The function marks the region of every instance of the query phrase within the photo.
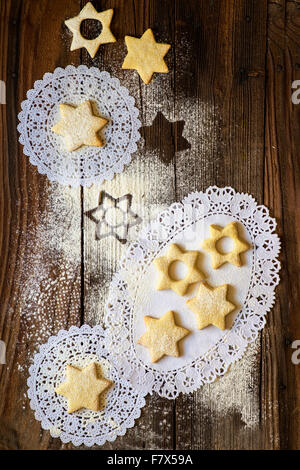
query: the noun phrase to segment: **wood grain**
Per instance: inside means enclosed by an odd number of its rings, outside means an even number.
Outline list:
[[[239,191],[252,193],[258,201],[262,201],[263,195],[264,122],[266,31],[267,2],[203,2],[198,10],[196,2],[188,1],[183,3],[179,1],[176,5],[176,14],[180,20],[176,22],[176,57],[175,70],[180,70],[185,46],[184,37],[188,37],[203,53],[195,55],[192,62],[193,72],[175,80],[175,105],[179,114],[182,101],[181,94],[194,89],[193,100],[200,116],[202,112],[208,114],[202,120],[210,125],[208,129],[201,124],[201,117],[197,119],[193,129],[195,136],[191,150],[183,154],[176,154],[176,198],[180,200],[191,191],[201,191],[211,185],[232,186]],[[235,365],[224,381],[219,380],[195,393],[192,399],[185,396],[176,399],[176,448],[193,448],[203,449],[208,448],[224,449],[246,448],[251,449],[264,447],[260,432],[259,392],[260,388],[260,348],[257,342],[247,353],[242,364]],[[226,401],[221,397],[226,392]],[[186,125],[190,118],[186,115]],[[189,413],[184,412],[188,407]],[[205,134],[203,139],[203,126]]]
[[[299,216],[300,196],[299,173],[300,175],[299,142],[300,106],[292,104],[291,96],[292,92],[291,84],[295,80],[299,80],[300,8],[299,2],[276,1],[269,4],[268,26],[269,38],[267,56],[266,117],[264,181],[264,201],[270,208],[271,214],[275,216],[278,222],[278,229],[282,242],[281,260],[282,264],[282,281],[278,287],[276,297],[277,301],[269,316],[267,326],[263,331],[262,342],[263,361],[262,366],[262,410],[265,421],[265,433],[272,447],[286,449],[299,449],[300,444],[299,423],[300,375],[298,366],[291,363],[291,342],[300,337],[300,324],[298,312],[300,305],[299,275],[300,245]]]
[[[95,240],[95,225],[84,213],[98,205],[100,192],[105,191],[115,198],[132,194],[132,210],[146,223],[164,208],[193,191],[205,190],[208,185],[230,185],[239,191],[252,193],[259,203],[267,204],[278,223],[278,231],[282,239],[282,280],[276,294],[277,302],[260,337],[249,348],[245,356],[223,378],[191,395],[180,396],[176,401],[164,400],[156,396],[148,398],[141,417],[125,436],[105,445],[104,449],[299,449],[300,372],[291,361],[291,341],[300,338],[299,303],[300,206],[299,189],[299,119],[300,107],[291,103],[291,82],[300,78],[300,2],[284,0],[107,0],[92,1],[98,11],[114,8],[112,28],[118,42],[102,46],[93,61],[85,50],[70,52],[71,35],[63,24],[65,19],[76,15],[85,4],[86,0],[0,0],[0,80],[6,81],[7,105],[0,105],[0,224],[1,262],[0,277],[0,338],[7,343],[7,364],[0,366],[0,449],[60,449],[73,447],[50,437],[35,420],[26,397],[26,381],[30,362],[37,347],[60,329],[84,322],[94,325],[103,321],[104,306],[112,276],[126,247],[113,237]],[[20,104],[35,81],[58,66],[64,67],[71,63],[93,65],[118,77],[136,99],[143,127],[142,139],[130,165],[110,182],[76,190],[52,184],[31,165],[18,142],[16,127]],[[140,36],[148,27],[152,28],[158,41],[173,44],[166,58],[171,73],[157,75],[150,85],[143,84],[135,71],[120,69],[126,51],[124,35]],[[135,239],[139,229],[139,224],[129,230],[127,243]],[[86,23],[83,34],[93,35],[96,25]]]
[[[61,448],[61,442],[50,438],[48,432],[41,431],[39,423],[35,421],[26,396],[26,383],[29,365],[34,351],[52,334],[56,334],[60,328],[79,323],[80,315],[78,300],[80,296],[80,244],[74,246],[74,259],[79,256],[79,265],[66,267],[63,252],[63,239],[57,249],[50,251],[46,229],[53,235],[53,227],[48,226],[56,219],[57,203],[51,207],[49,201],[58,195],[58,186],[49,184],[45,176],[41,176],[24,155],[18,141],[17,128],[17,115],[20,110],[20,104],[36,80],[42,78],[43,74],[60,65],[64,66],[72,60],[76,62],[76,56],[69,57],[68,49],[61,37],[61,20],[67,7],[71,14],[78,10],[80,4],[75,1],[57,2],[54,10],[48,1],[38,2],[13,0],[0,2],[1,18],[1,77],[7,84],[7,105],[0,107],[1,149],[1,276],[0,280],[1,296],[0,337],[7,343],[7,364],[0,367],[0,447],[6,449]],[[74,212],[67,215],[63,224],[66,231],[78,211],[80,216],[80,192],[67,190],[63,192],[74,201]],[[40,299],[48,299],[41,309],[39,303]],[[68,281],[64,280],[63,273],[68,270]],[[52,296],[57,295],[57,302],[53,303]],[[50,283],[56,288],[51,292]],[[53,38],[53,30],[57,36]]]

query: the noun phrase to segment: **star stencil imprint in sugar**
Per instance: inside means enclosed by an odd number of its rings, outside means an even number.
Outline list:
[[[186,150],[191,148],[191,144],[182,135],[185,123],[183,120],[172,122],[167,120],[163,113],[159,111],[150,126],[145,126],[140,130],[145,141],[145,146],[157,151],[159,158],[164,164],[169,165],[173,159],[176,152]]]
[[[110,236],[115,237],[120,243],[125,244],[127,240],[128,231],[132,227],[140,223],[142,220],[138,215],[131,210],[132,198],[132,194],[127,194],[119,198],[115,198],[104,191],[101,191],[99,198],[99,205],[95,208],[86,212],[84,214],[97,224],[96,229],[96,240],[100,240]]]
[[[66,368],[66,381],[60,384],[54,391],[68,399],[68,413],[71,413],[83,408],[90,409],[94,411],[99,411],[100,407],[99,395],[105,391],[112,383],[112,381],[98,377],[97,368],[96,363],[93,363],[83,369],[82,369],[69,365]]]

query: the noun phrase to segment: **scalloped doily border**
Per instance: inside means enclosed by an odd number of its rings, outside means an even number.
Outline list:
[[[145,404],[144,395],[143,397],[140,393],[138,398],[139,402],[139,406],[135,411],[126,425],[123,424],[116,430],[114,435],[110,435],[96,439],[92,438],[78,438],[70,436],[67,432],[61,431],[59,434],[54,431],[46,415],[43,414],[40,410],[38,400],[35,393],[35,388],[36,378],[41,361],[49,349],[54,345],[59,343],[59,340],[72,335],[88,333],[94,335],[99,335],[99,338],[105,336],[105,330],[99,325],[92,327],[86,324],[79,327],[71,326],[69,330],[60,330],[56,336],[51,336],[48,340],[48,342],[40,346],[40,351],[34,355],[33,364],[29,369],[29,376],[27,380],[28,390],[27,392],[30,404],[30,408],[34,411],[35,419],[41,422],[41,425],[44,430],[48,430],[53,438],[59,437],[63,443],[67,443],[71,442],[74,446],[84,445],[88,447],[95,445],[101,446],[107,441],[114,442],[118,436],[124,436],[127,430],[135,425],[135,421],[141,416],[141,411]],[[98,345],[97,353],[100,357],[106,351],[104,343]],[[120,379],[124,382],[124,377]]]
[[[177,397],[179,393],[189,393],[225,374],[230,365],[242,357],[248,344],[254,341],[259,331],[263,329],[266,321],[265,317],[275,303],[275,288],[279,281],[280,264],[278,257],[280,250],[280,240],[275,232],[276,220],[270,217],[268,209],[264,205],[259,206],[251,195],[236,192],[232,187],[219,188],[213,185],[204,192],[190,194],[180,203],[174,203],[141,231],[137,241],[132,243],[121,260],[119,271],[113,276],[107,304],[105,324],[108,329],[108,345],[114,353],[114,360],[121,374],[127,377],[135,387],[146,393],[156,392],[163,397],[172,399]],[[198,220],[195,214],[203,214],[203,210],[206,215],[218,214],[233,216],[245,226],[255,242],[255,253],[258,259],[254,259],[255,277],[251,282],[246,302],[228,334],[220,340],[201,357],[197,358],[193,363],[174,371],[163,372],[155,370],[143,363],[135,356],[131,336],[131,308],[133,303],[127,290],[125,273],[129,276],[131,262],[139,279],[147,265],[147,257],[152,257],[154,251],[160,251],[163,244],[169,243],[176,233],[187,226],[188,221]],[[259,267],[266,270],[266,278],[270,277],[270,287],[262,283],[261,272],[257,273]],[[269,241],[273,254],[269,255],[264,245]],[[167,236],[162,243],[158,239],[158,234]],[[133,263],[135,253],[139,253],[138,262]],[[266,304],[260,305],[258,299],[262,296]],[[163,220],[167,221],[162,228]]]
[[[130,164],[132,156],[137,150],[137,142],[142,138],[139,130],[142,122],[138,119],[139,111],[135,104],[135,99],[129,93],[128,89],[121,84],[118,78],[111,76],[107,71],[101,71],[95,67],[88,67],[84,65],[77,66],[69,65],[65,68],[57,67],[52,73],[46,72],[41,80],[36,80],[33,88],[27,91],[25,100],[21,104],[21,110],[18,114],[19,123],[17,127],[19,134],[19,141],[23,146],[23,153],[28,156],[31,164],[37,167],[39,173],[47,176],[50,181],[65,185],[69,185],[73,187],[89,187],[93,184],[102,184],[105,180],[111,181],[116,174],[121,174],[125,166]],[[24,122],[26,115],[27,109],[34,94],[41,90],[45,82],[55,75],[60,76],[66,73],[85,73],[92,72],[97,76],[103,76],[109,79],[125,98],[130,98],[131,112],[136,115],[134,119],[137,125],[136,132],[136,137],[131,144],[131,148],[123,158],[123,162],[118,162],[118,168],[113,169],[110,173],[104,176],[92,177],[83,181],[75,181],[71,178],[63,178],[59,175],[53,176],[32,151],[24,130],[25,127]]]

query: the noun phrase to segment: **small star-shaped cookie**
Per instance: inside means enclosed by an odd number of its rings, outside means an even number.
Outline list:
[[[100,45],[116,41],[110,29],[110,25],[113,14],[113,9],[109,9],[105,11],[98,13],[91,3],[89,1],[76,17],[74,17],[65,21],[66,25],[73,34],[73,38],[70,50],[72,51],[81,48],[85,48],[89,53],[92,58],[94,58]],[[80,28],[81,22],[87,19],[92,19],[100,21],[102,26],[102,30],[98,37],[90,40],[85,38],[81,35]]]
[[[156,289],[158,290],[171,289],[179,295],[184,296],[190,284],[192,284],[202,280],[204,277],[197,267],[197,261],[199,253],[196,251],[182,251],[177,244],[171,244],[166,255],[155,259],[153,262],[159,272],[159,280]],[[182,279],[174,280],[170,277],[169,270],[171,264],[176,261],[180,261],[184,263],[188,269],[186,276]]]
[[[225,317],[237,307],[226,299],[228,285],[226,284],[213,288],[205,283],[201,283],[195,297],[186,301],[189,308],[196,314],[197,324],[197,328],[200,330],[212,324],[222,330],[225,330]]]
[[[163,73],[167,73],[169,70],[163,58],[171,47],[169,44],[157,43],[155,39],[152,31],[149,27],[144,33],[141,38],[137,38],[129,36],[125,36],[125,41],[128,51],[128,53],[122,65],[122,69],[133,69],[137,70],[143,81],[147,84],[150,82],[154,72]]]
[[[225,263],[228,262],[238,267],[242,266],[242,262],[240,256],[240,254],[246,251],[252,247],[246,242],[240,239],[238,231],[238,224],[235,222],[231,222],[223,228],[216,225],[210,225],[210,238],[206,239],[202,244],[202,248],[211,253],[212,257],[212,266],[215,270]],[[228,253],[222,253],[217,249],[216,245],[218,241],[225,237],[230,237],[233,241],[234,246],[232,250]]]
[[[73,151],[84,145],[95,146],[100,147],[104,145],[98,133],[107,123],[107,119],[101,118],[93,114],[92,106],[90,101],[85,101],[76,107],[66,104],[60,104],[59,107],[61,116],[61,120],[52,127],[52,131],[60,135],[65,137],[65,146],[69,152]]]
[[[156,362],[166,355],[177,357],[180,355],[178,345],[179,341],[189,334],[189,330],[179,326],[175,323],[173,311],[169,311],[159,319],[154,318],[150,316],[145,316],[144,319],[146,327],[146,331],[139,339],[137,343],[149,348],[152,362]]]
[[[67,380],[58,386],[55,390],[56,393],[65,397],[68,401],[68,413],[74,412],[82,408],[86,408],[95,411],[99,411],[99,395],[107,389],[112,383],[111,381],[103,378],[98,378],[97,371],[97,366],[95,362],[82,369],[69,365],[66,366],[66,374]]]

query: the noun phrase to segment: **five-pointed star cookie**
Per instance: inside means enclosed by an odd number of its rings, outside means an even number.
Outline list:
[[[52,127],[52,131],[64,137],[66,147],[69,152],[73,151],[84,145],[95,146],[100,147],[104,145],[98,133],[107,123],[107,119],[101,118],[93,114],[92,106],[90,101],[85,101],[76,107],[66,104],[60,104],[59,107],[61,116],[61,120]]]
[[[169,44],[160,43],[156,43],[153,33],[151,29],[147,29],[144,33],[141,38],[137,38],[129,36],[125,36],[125,41],[128,51],[122,66],[123,69],[133,69],[137,70],[143,81],[147,84],[150,82],[154,72],[163,73],[167,73],[169,70],[163,58],[171,47]]]
[[[171,244],[166,255],[155,259],[153,262],[159,272],[159,279],[156,288],[158,290],[171,289],[179,295],[184,296],[189,286],[190,285],[202,280],[204,277],[197,267],[197,261],[199,253],[196,251],[182,251],[177,244]],[[169,271],[171,264],[176,261],[180,261],[184,263],[188,269],[186,276],[182,279],[174,280],[170,277]]]
[[[238,232],[238,224],[235,222],[231,222],[223,228],[216,225],[210,225],[210,238],[206,239],[202,244],[202,248],[211,253],[212,257],[212,266],[215,270],[225,263],[228,262],[238,267],[242,266],[240,254],[246,251],[252,247],[249,244],[241,239]],[[233,242],[233,249],[228,253],[222,253],[218,250],[216,245],[218,241],[225,237],[230,237]]]
[[[175,324],[174,311],[169,311],[159,319],[154,318],[150,316],[145,316],[144,319],[146,327],[146,331],[139,339],[137,343],[149,348],[152,362],[156,362],[166,355],[177,357],[180,355],[178,345],[179,341],[189,334],[189,330],[188,330]]]
[[[103,378],[98,378],[96,363],[93,363],[83,369],[82,369],[69,365],[66,368],[66,374],[67,380],[61,384],[56,388],[55,392],[67,398],[68,402],[68,413],[74,412],[82,408],[87,408],[95,411],[99,411],[99,395],[107,389],[112,383],[111,381]]]
[[[110,29],[110,25],[113,14],[113,9],[109,9],[105,11],[98,13],[91,3],[89,1],[77,16],[67,20],[65,22],[66,25],[73,34],[73,38],[70,50],[72,51],[81,48],[85,48],[89,53],[92,58],[94,58],[100,45],[116,41]],[[87,39],[82,36],[80,30],[80,26],[82,21],[87,19],[92,19],[100,21],[102,26],[102,30],[98,37],[94,39]]]
[[[228,285],[226,284],[213,288],[205,283],[201,283],[195,297],[186,301],[189,308],[196,314],[197,324],[197,328],[201,330],[209,325],[213,325],[223,330],[225,329],[225,317],[237,307],[226,299]]]

